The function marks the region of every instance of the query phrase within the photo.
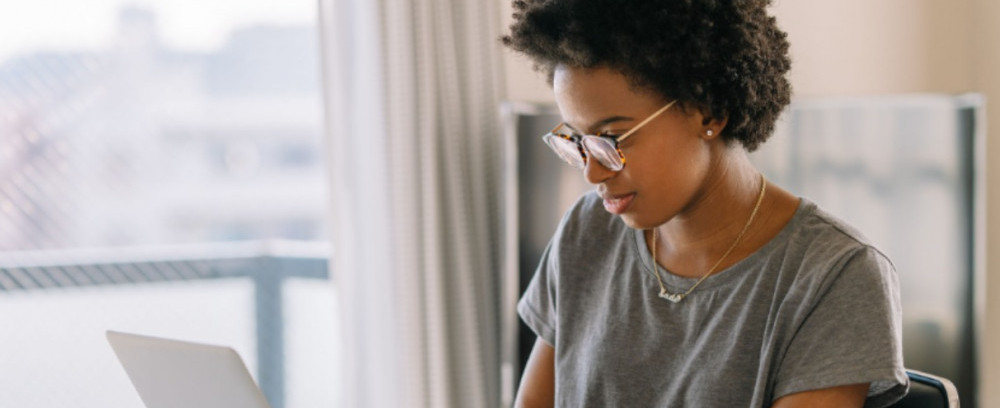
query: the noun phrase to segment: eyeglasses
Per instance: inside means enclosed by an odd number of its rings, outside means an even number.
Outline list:
[[[600,132],[596,135],[582,135],[561,133],[560,130],[567,127],[566,123],[561,123],[541,138],[560,158],[577,169],[583,169],[586,165],[588,157],[593,157],[603,166],[612,171],[621,171],[624,167],[626,160],[619,146],[622,142],[676,103],[676,99],[654,113],[625,133],[619,136],[602,135]]]

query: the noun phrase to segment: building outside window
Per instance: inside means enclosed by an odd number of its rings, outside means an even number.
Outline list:
[[[235,346],[260,382],[278,390],[276,406],[318,406],[336,400],[332,289],[326,271],[326,187],[321,134],[322,113],[315,4],[306,1],[212,3],[151,1],[135,4],[107,0],[77,5],[34,3],[0,6],[0,96],[0,317],[0,382],[22,385],[0,395],[0,406],[137,406],[139,400],[104,340],[104,330],[112,329]]]

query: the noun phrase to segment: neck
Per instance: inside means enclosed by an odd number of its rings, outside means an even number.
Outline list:
[[[660,264],[680,276],[699,277],[705,274],[729,249],[746,225],[760,197],[762,179],[759,172],[752,166],[743,149],[735,148],[725,154],[688,205],[668,222],[658,227],[657,257]],[[719,265],[716,272],[743,258],[743,251],[739,250],[747,245],[745,235],[738,246]],[[749,230],[753,230],[755,225],[750,225]]]

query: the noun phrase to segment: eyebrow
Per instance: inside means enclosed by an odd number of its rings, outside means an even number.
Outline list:
[[[622,116],[611,116],[613,117],[606,118],[592,124],[588,129],[593,129],[598,128],[617,122],[623,121],[636,120],[634,118]],[[565,125],[575,132],[579,134],[582,133],[570,124],[566,122],[564,122]]]

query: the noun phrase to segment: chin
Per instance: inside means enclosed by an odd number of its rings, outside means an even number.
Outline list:
[[[631,214],[622,214],[618,216],[627,226],[633,229],[642,230],[650,229],[656,226],[654,225],[646,225],[650,223],[643,222],[633,215]]]
[[[628,227],[638,230],[649,230],[657,227],[669,221],[669,219],[665,220],[662,219],[650,214],[645,214],[645,216],[635,213],[627,212],[619,215],[619,217]]]

